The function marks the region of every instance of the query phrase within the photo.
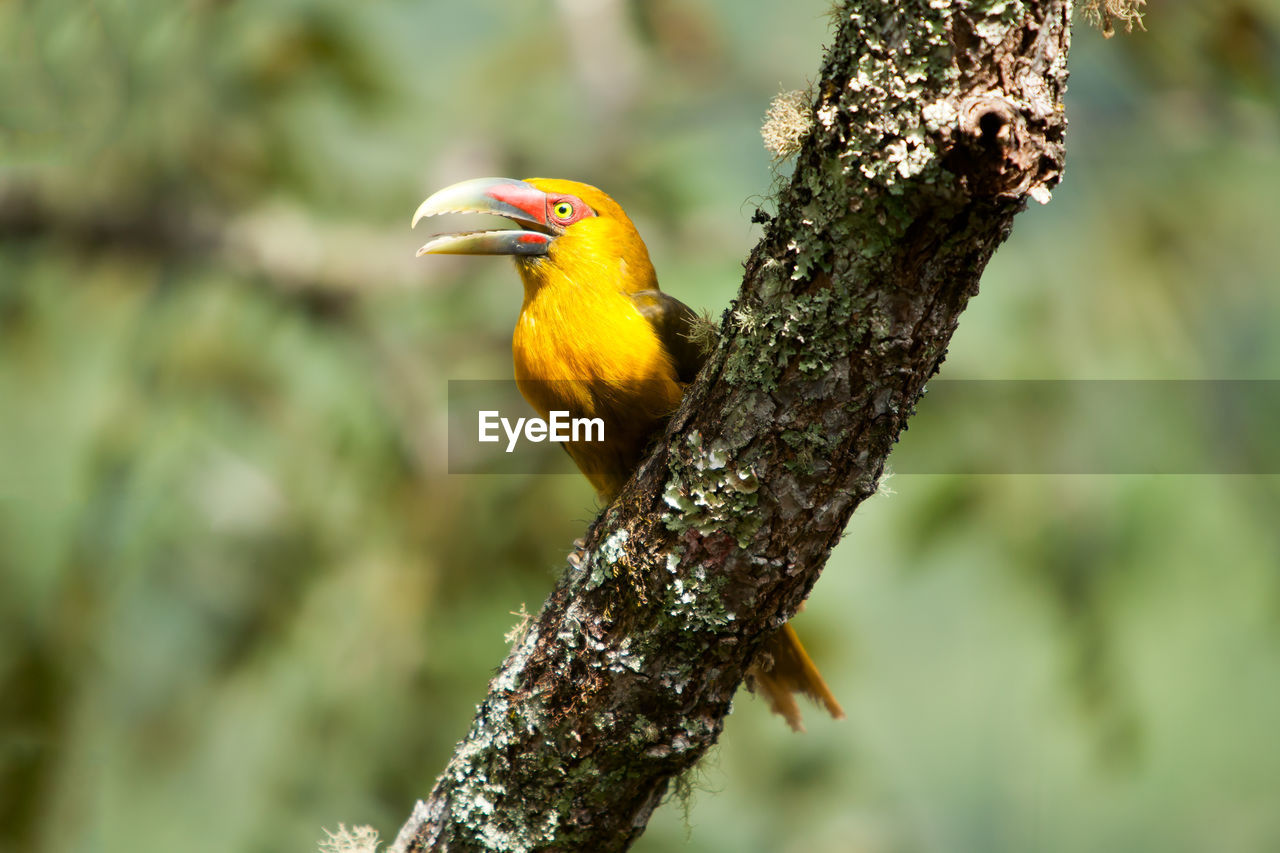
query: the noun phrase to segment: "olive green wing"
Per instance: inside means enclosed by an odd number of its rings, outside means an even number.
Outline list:
[[[679,381],[683,383],[691,383],[705,362],[709,347],[704,344],[709,336],[700,329],[706,322],[681,301],[658,290],[644,290],[628,294],[638,310],[649,322],[672,357]]]

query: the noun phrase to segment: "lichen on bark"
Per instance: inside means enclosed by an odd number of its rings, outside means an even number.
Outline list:
[[[938,369],[959,315],[976,288],[983,267],[1028,199],[1045,200],[1062,173],[1064,121],[1062,110],[1070,5],[1066,0],[856,0],[839,6],[839,27],[814,89],[810,127],[763,237],[747,261],[742,288],[721,325],[720,339],[659,444],[612,506],[591,526],[586,541],[494,679],[469,732],[430,795],[402,830],[392,850],[622,850],[638,836],[672,779],[693,766],[719,735],[724,717],[760,643],[799,608],[857,504],[875,492],[890,450],[930,376]]]

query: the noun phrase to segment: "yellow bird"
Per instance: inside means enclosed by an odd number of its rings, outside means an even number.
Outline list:
[[[515,378],[523,397],[545,419],[554,411],[566,411],[574,418],[600,418],[604,424],[604,441],[567,441],[564,447],[605,503],[616,497],[641,460],[644,449],[679,405],[685,386],[694,379],[706,356],[688,337],[697,317],[686,305],[661,291],[644,242],[623,209],[600,189],[579,182],[545,179],[479,178],[455,184],[433,194],[419,206],[412,221],[447,213],[491,213],[513,220],[520,228],[445,234],[431,238],[417,254],[512,255],[524,287],[523,303],[512,342]],[[789,624],[769,638],[749,675],[774,709],[799,731],[800,712],[792,694],[803,693],[821,704],[833,717],[844,717],[841,709]]]

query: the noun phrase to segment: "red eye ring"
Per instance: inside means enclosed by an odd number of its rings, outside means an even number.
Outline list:
[[[598,215],[581,198],[571,195],[548,195],[544,214],[545,224],[561,229],[567,228],[583,219]]]

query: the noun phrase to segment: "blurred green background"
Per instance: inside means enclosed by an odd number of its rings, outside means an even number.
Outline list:
[[[531,2],[18,0],[0,6],[0,851],[310,851],[326,825],[371,823],[391,838],[465,731],[522,605],[536,610],[596,507],[588,484],[574,477],[448,476],[444,457],[446,380],[507,378],[519,290],[513,270],[501,259],[415,258],[409,214],[432,189],[482,175],[573,177],[601,185],[626,206],[646,238],[665,289],[718,315],[737,288],[741,262],[759,233],[748,221],[777,178],[757,133],[771,96],[813,79],[829,32],[827,1],[688,0]],[[809,711],[809,733],[796,737],[745,692],[687,799],[662,808],[637,851],[1259,851],[1280,849],[1280,489],[1272,476],[959,476],[901,476],[860,509],[797,625],[850,715],[838,724]],[[1151,6],[1146,31],[1108,41],[1081,24],[1073,45],[1067,178],[1051,204],[1023,214],[964,317],[942,375],[991,379],[1271,379],[1280,374],[1280,12],[1274,0],[1169,1]],[[1211,454],[1214,442],[1196,433],[1178,452]]]

